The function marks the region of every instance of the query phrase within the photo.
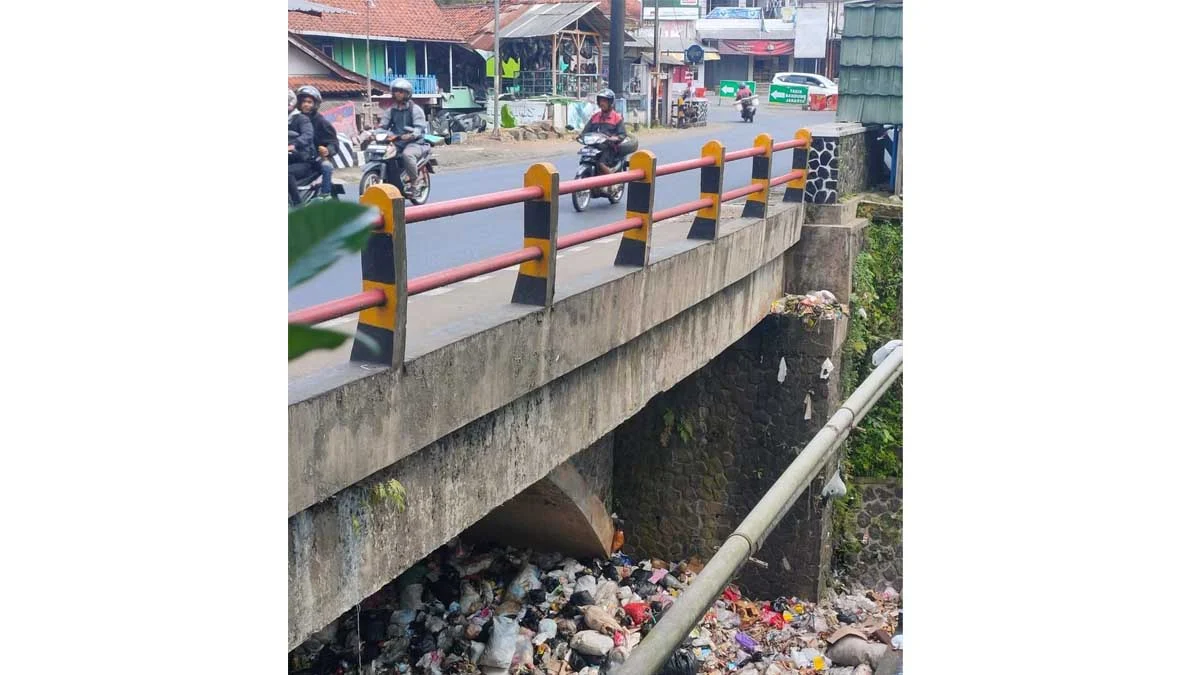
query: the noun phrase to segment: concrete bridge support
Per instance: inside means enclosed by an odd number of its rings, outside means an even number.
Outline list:
[[[730,348],[670,390],[658,396],[614,433],[614,508],[625,521],[626,548],[631,554],[675,560],[692,557],[707,560],[842,402],[840,387],[842,355],[850,317],[812,322],[799,317],[772,314]],[[746,591],[759,597],[788,592],[813,601],[824,591],[831,559],[831,505],[819,495],[837,465],[833,459],[754,556],[768,567],[746,565],[736,579]],[[854,261],[861,249],[866,221],[854,217],[854,212],[834,205],[812,211],[819,223],[805,223],[801,244],[788,251],[785,290],[792,293],[830,289],[843,304],[849,302]]]

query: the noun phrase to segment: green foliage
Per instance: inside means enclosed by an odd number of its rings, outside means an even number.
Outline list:
[[[292,288],[315,276],[330,266],[344,254],[361,251],[370,235],[373,216],[367,208],[358,204],[336,200],[328,200],[291,210],[289,216],[288,265],[289,269],[288,288]]]
[[[332,200],[320,202],[289,211],[288,268],[288,289],[292,288],[310,279],[326,269],[344,254],[361,251],[370,235],[374,216],[369,209],[355,203]],[[288,357],[289,361],[315,349],[331,349],[340,346],[349,336],[338,332],[289,323],[288,334]],[[368,347],[378,350],[378,345],[371,342]]]
[[[861,504],[861,493],[858,487],[852,483],[847,483],[847,494],[842,498],[833,501],[832,538],[834,543],[832,564],[835,569],[848,569],[853,567],[862,551],[862,544],[854,534],[857,527],[856,514]]]
[[[406,508],[406,490],[400,482],[393,478],[375,485],[371,488],[369,499],[372,506],[390,505],[398,513],[404,512]]]
[[[847,395],[865,379],[872,369],[871,354],[890,340],[902,338],[902,229],[899,224],[887,222],[870,225],[866,231],[867,244],[855,263],[851,299],[851,319],[842,371],[842,389]],[[850,476],[873,477],[898,477],[902,475],[902,376],[879,401],[863,422],[851,434],[847,444],[845,471]]]
[[[334,349],[341,345],[350,336],[339,332],[315,328],[299,324],[288,324],[288,360],[292,360],[310,351],[318,349]]]
[[[690,418],[686,416],[677,420],[674,410],[667,409],[663,416],[664,427],[659,437],[660,445],[666,448],[673,433],[678,434],[680,438],[685,445],[691,442],[695,437],[694,427]]]
[[[508,105],[506,104],[501,106],[501,127],[511,129],[517,126],[515,117],[512,114]]]

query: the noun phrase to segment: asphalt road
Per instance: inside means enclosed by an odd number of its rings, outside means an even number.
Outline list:
[[[522,247],[522,205],[514,205],[413,224],[407,227],[408,271],[410,278],[482,259]],[[728,151],[750,147],[756,134],[769,133],[779,140],[791,139],[796,130],[832,121],[833,113],[796,111],[779,108],[761,108],[753,124],[736,122],[736,111],[728,104],[710,109],[710,122],[731,122],[713,125],[711,134],[658,138],[651,144],[642,146],[656,153],[660,164],[696,157],[704,141],[715,138],[725,143]],[[481,194],[521,186],[523,174],[530,162],[517,162],[438,172],[433,179],[431,202]],[[289,291],[288,312],[362,291],[359,256],[347,256],[317,277]],[[559,236],[624,218],[624,201],[614,205],[595,197],[586,213],[575,213],[568,194],[560,202]],[[698,198],[698,172],[692,171],[661,178],[656,185],[656,210]],[[725,181],[726,190],[750,184],[751,161],[738,161],[727,166]],[[573,177],[577,166],[574,152],[549,159],[566,180]],[[790,150],[774,162],[773,175],[781,175],[790,170]],[[346,184],[346,199],[358,199],[357,184]]]

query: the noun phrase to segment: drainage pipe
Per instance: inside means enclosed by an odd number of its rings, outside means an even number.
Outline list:
[[[660,621],[631,653],[627,661],[614,671],[613,675],[651,675],[657,672],[705,614],[728,583],[748,558],[758,551],[765,539],[799,498],[854,426],[859,423],[902,372],[903,349],[901,345],[896,347],[851,395],[807,445],[708,562],[702,571],[676,600]]]

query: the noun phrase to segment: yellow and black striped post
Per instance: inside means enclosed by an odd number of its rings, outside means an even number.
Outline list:
[[[543,251],[540,259],[521,263],[512,298],[513,303],[536,305],[549,307],[553,300],[557,250],[559,194],[559,174],[552,164],[543,162],[531,166],[525,174],[524,185],[543,187],[542,198],[524,201],[524,247],[537,246]]]
[[[628,192],[626,218],[641,218],[642,224],[639,228],[625,231],[618,249],[615,264],[644,267],[648,264],[651,239],[652,217],[654,202],[656,162],[656,156],[648,150],[639,150],[630,157],[629,170],[641,170],[646,174],[642,180],[630,182],[627,187]]]
[[[755,137],[754,146],[764,148],[764,154],[752,158],[752,185],[762,185],[761,191],[752,193],[748,196],[741,216],[761,219],[766,217],[772,167],[772,152],[773,140],[769,134],[763,133]]]
[[[387,304],[359,311],[357,334],[370,338],[379,347],[378,351],[363,341],[356,339],[351,352],[351,360],[401,367],[404,359],[407,295],[404,207],[404,198],[395,186],[388,184],[370,186],[360,199],[361,204],[378,208],[382,215],[383,227],[371,234],[361,256],[363,291],[378,289],[384,292]]]
[[[793,148],[792,171],[803,170],[804,174],[800,177],[792,180],[787,183],[783,201],[788,202],[803,202],[807,180],[809,154],[812,144],[812,135],[810,129],[801,129],[796,132],[795,138],[805,140],[804,144]]]
[[[713,166],[700,167],[700,198],[712,198],[712,206],[698,211],[688,234],[688,239],[715,240],[718,236],[721,205],[721,194],[723,190],[723,175],[725,152],[725,147],[720,141],[711,140],[702,147],[702,157],[712,157],[716,160]]]

